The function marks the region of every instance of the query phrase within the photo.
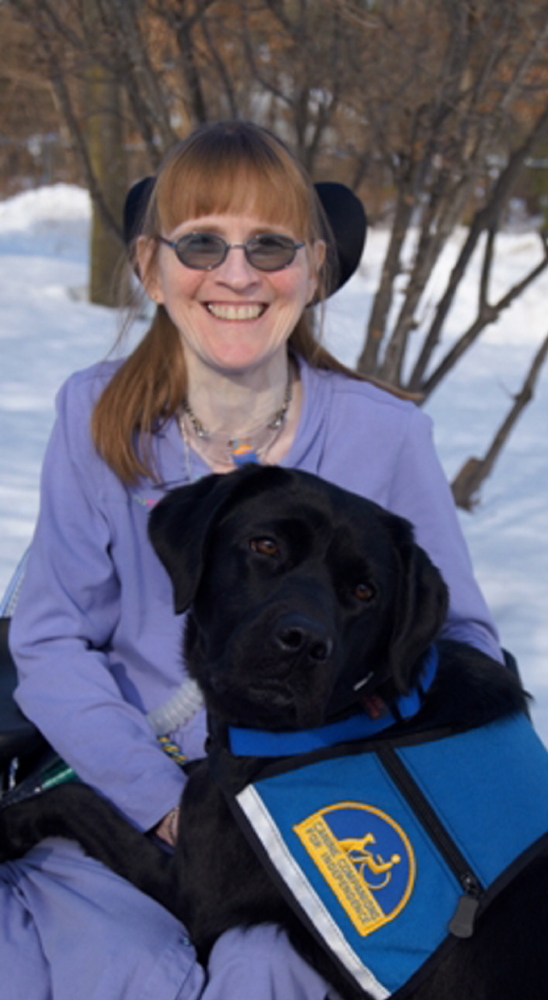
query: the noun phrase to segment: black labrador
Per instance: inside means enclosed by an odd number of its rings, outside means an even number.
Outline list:
[[[63,835],[80,841],[84,849],[165,905],[187,925],[203,962],[216,938],[231,926],[268,922],[283,924],[297,948],[347,1000],[370,998],[318,944],[247,842],[217,781],[218,746],[227,726],[298,732],[341,720],[372,706],[392,706],[416,684],[423,655],[439,632],[447,610],[447,590],[435,566],[414,541],[411,525],[370,502],[300,471],[247,466],[229,475],[209,477],[168,494],[151,513],[150,538],[172,581],[176,612],[190,608],[185,624],[184,649],[189,671],[202,688],[209,717],[212,749],[208,758],[189,765],[176,852],[171,857],[126,822],[110,805],[85,785],[65,785],[0,811],[0,858],[18,857],[46,835]],[[417,1000],[542,1000],[548,993],[547,905],[548,869],[544,855],[518,876],[478,918],[474,935],[447,950],[435,970],[409,994]],[[515,674],[461,643],[441,642],[438,673],[419,712],[409,720],[395,721],[393,729],[409,732],[446,727],[476,726],[527,710],[527,699]],[[231,779],[242,785],[256,774],[262,762],[253,757],[231,757]]]

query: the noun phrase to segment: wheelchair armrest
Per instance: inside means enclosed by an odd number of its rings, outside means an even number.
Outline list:
[[[9,618],[1,616],[0,621],[0,769],[14,757],[30,754],[47,747],[47,743],[37,728],[20,711],[13,698],[13,694],[17,681],[16,668],[10,653],[8,644]]]

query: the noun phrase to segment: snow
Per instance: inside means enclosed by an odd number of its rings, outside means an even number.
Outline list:
[[[61,184],[21,194],[0,204],[0,339],[3,343],[0,376],[0,595],[4,590],[31,537],[37,511],[40,464],[53,419],[54,395],[68,374],[108,355],[119,331],[120,320],[117,312],[85,302],[90,206],[87,191]],[[502,643],[516,656],[526,686],[534,697],[533,720],[544,741],[548,738],[548,365],[544,367],[533,401],[525,410],[482,493],[475,512],[459,514],[478,578],[499,627]],[[547,332],[548,273],[544,275],[490,328],[429,400],[425,408],[434,419],[436,443],[447,475],[451,479],[469,456],[482,457],[522,383],[533,355]],[[353,365],[359,353],[372,298],[378,279],[387,233],[370,232],[361,271],[331,300],[325,322],[325,342],[344,362]],[[493,295],[501,295],[541,258],[540,242],[534,232],[504,233],[498,240]],[[477,298],[479,261],[478,254],[444,332],[443,351],[473,317]],[[428,296],[431,309],[465,234],[458,231],[432,275]]]

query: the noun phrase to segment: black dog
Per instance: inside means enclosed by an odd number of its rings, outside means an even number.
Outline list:
[[[425,652],[440,630],[447,608],[447,591],[438,572],[414,540],[408,523],[373,504],[301,472],[248,466],[229,476],[213,476],[168,495],[151,513],[151,539],[172,580],[177,612],[190,608],[185,631],[185,654],[189,671],[202,687],[209,715],[212,747],[209,758],[191,765],[183,798],[179,842],[172,858],[131,827],[111,806],[84,785],[63,786],[0,811],[0,858],[18,856],[48,834],[79,839],[83,848],[173,911],[187,925],[203,961],[216,938],[229,927],[271,921],[285,926],[295,946],[349,1000],[371,998],[321,946],[249,845],[218,782],[219,770],[228,765],[230,784],[239,789],[261,772],[262,762],[255,757],[229,755],[224,744],[226,725],[275,732],[307,730],[353,717],[361,703],[371,714],[394,707],[396,722],[385,732],[412,735],[423,731],[471,728],[526,711],[526,697],[515,675],[467,646],[441,642],[439,671],[417,715],[397,722],[397,700],[417,685]],[[526,868],[477,919],[474,935],[443,951],[440,962],[405,995],[420,1000],[541,1000],[548,992],[547,914],[548,872],[545,853]]]

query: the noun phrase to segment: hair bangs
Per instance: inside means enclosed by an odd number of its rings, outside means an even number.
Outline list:
[[[186,220],[212,214],[253,215],[270,225],[286,228],[297,237],[313,242],[318,236],[320,228],[313,190],[289,151],[265,130],[255,127],[230,126],[201,130],[175,148],[160,174],[155,193],[157,231],[170,232]]]

